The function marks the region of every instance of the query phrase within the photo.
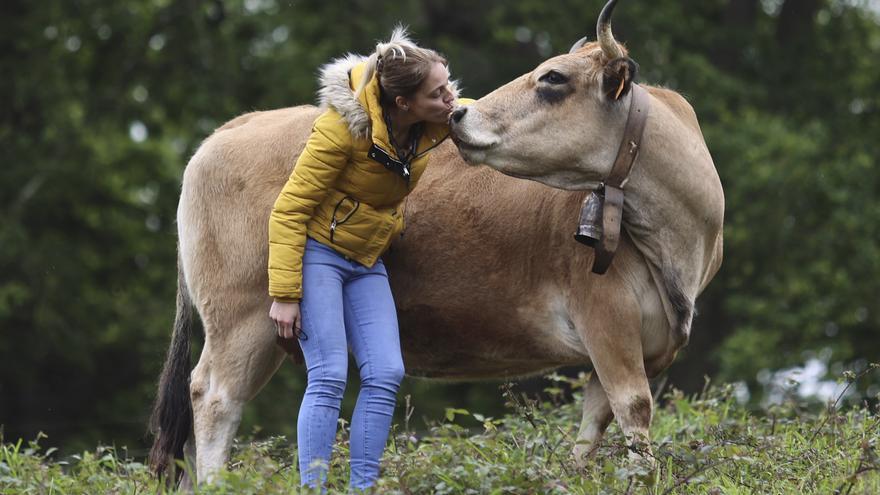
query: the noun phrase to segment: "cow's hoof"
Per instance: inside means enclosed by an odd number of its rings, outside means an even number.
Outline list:
[[[595,454],[597,450],[598,444],[594,442],[590,442],[586,440],[580,440],[574,445],[573,454],[575,461],[575,465],[580,469],[586,469],[591,464],[592,458]]]
[[[649,444],[644,442],[635,442],[627,446],[627,458],[631,465],[641,468],[649,472],[654,470],[657,465],[656,459]]]

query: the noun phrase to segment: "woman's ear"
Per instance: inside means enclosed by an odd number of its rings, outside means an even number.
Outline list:
[[[406,97],[401,96],[397,96],[395,99],[395,103],[400,110],[407,111],[409,110],[409,102]]]

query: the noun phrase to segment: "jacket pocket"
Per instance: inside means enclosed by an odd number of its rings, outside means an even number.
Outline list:
[[[345,195],[335,203],[331,217],[329,227],[329,238],[331,243],[335,243],[335,235],[338,228],[350,220],[355,214],[360,207],[361,203],[356,199],[352,198],[351,196]]]

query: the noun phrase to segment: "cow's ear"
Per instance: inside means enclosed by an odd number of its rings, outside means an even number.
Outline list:
[[[612,60],[606,64],[603,73],[602,87],[603,93],[610,100],[616,101],[629,92],[633,82],[635,82],[638,70],[638,65],[631,59],[627,57],[620,57]]]

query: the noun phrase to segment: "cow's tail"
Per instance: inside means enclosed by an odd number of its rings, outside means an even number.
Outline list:
[[[189,388],[190,374],[190,338],[192,330],[192,303],[183,273],[181,261],[178,256],[178,279],[175,320],[172,337],[158,385],[158,391],[150,421],[150,430],[154,436],[154,442],[149,457],[150,467],[157,476],[162,477],[171,463],[173,468],[174,459],[183,459],[184,445],[192,430],[193,424],[193,414]]]

